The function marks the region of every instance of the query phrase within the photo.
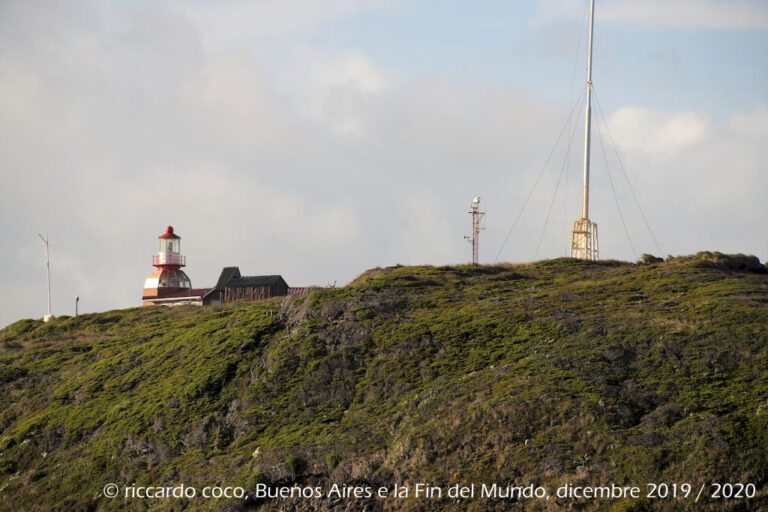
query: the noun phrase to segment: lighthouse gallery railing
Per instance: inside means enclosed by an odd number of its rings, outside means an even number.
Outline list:
[[[175,265],[186,266],[186,260],[185,256],[175,253],[160,253],[153,255],[153,266],[162,265]]]

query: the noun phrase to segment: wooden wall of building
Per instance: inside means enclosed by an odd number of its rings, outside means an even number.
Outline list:
[[[231,302],[239,300],[246,300],[250,301],[261,300],[277,296],[284,296],[288,294],[287,286],[283,286],[280,284],[255,286],[245,286],[225,287],[222,302]]]

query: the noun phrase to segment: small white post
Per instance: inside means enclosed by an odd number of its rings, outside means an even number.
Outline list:
[[[47,308],[48,314],[42,319],[46,322],[50,321],[54,317],[52,316],[51,299],[51,286],[50,267],[49,244],[48,231],[46,231],[46,236],[44,237],[40,234],[38,235],[45,245],[46,255],[47,286],[48,290],[47,295],[48,300],[47,302],[48,310]]]

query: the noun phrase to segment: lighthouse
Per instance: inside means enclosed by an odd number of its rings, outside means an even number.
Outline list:
[[[159,236],[159,252],[153,255],[153,264],[156,268],[145,281],[142,299],[144,306],[159,305],[180,305],[185,304],[202,305],[201,297],[205,290],[197,290],[192,288],[190,279],[181,268],[186,265],[186,261],[180,250],[180,237],[175,233],[173,226],[167,226],[166,231]]]

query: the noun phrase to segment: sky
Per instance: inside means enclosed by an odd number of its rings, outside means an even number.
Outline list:
[[[223,266],[238,265],[244,275],[281,274],[291,286],[345,284],[369,268],[399,264],[455,264],[470,261],[471,199],[477,195],[486,214],[480,238],[480,263],[528,261],[565,256],[572,222],[580,215],[586,55],[587,0],[478,1],[420,0],[234,0],[56,1],[0,0],[0,315],[0,326],[46,314],[45,250],[37,234],[50,234],[53,315],[73,314],[76,295],[82,312],[138,306],[158,237],[170,223],[177,230],[193,287],[212,286]],[[768,4],[763,0],[597,0],[594,48],[594,104],[590,216],[599,226],[601,258],[634,261],[643,253],[681,255],[707,250],[768,256]]]

